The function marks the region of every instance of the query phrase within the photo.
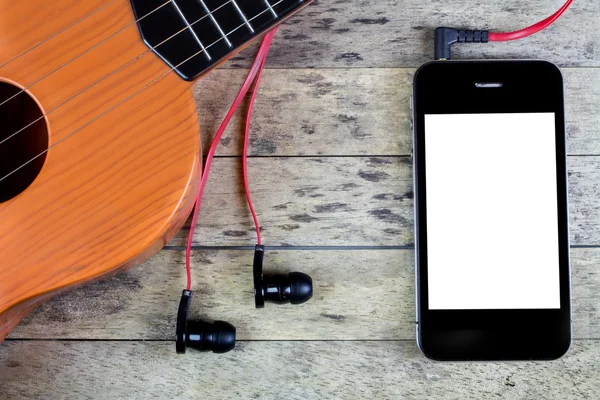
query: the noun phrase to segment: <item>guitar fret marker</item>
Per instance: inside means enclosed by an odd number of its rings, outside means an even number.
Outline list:
[[[208,8],[203,0],[199,0],[200,3],[208,14],[213,23],[216,27],[220,33],[222,37],[230,48],[234,47],[233,46],[214,17],[209,8]]]
[[[231,0],[232,4],[233,4],[237,11],[240,15],[245,23],[248,27],[250,31],[254,34],[255,32],[253,28],[240,8],[235,0]]]
[[[277,14],[271,5],[269,1],[270,0],[263,0],[264,2],[267,6],[271,12],[272,14],[275,18],[278,18],[278,16]]]
[[[175,0],[170,1],[172,2],[180,16],[193,36],[208,59],[211,62],[212,58],[203,44],[192,28],[189,22],[177,4]]]

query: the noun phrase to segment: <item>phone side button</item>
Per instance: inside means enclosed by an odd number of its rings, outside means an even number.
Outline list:
[[[418,322],[419,321],[415,322],[415,338],[418,343],[419,333],[419,327]]]

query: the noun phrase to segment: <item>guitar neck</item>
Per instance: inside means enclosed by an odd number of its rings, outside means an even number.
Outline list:
[[[310,0],[139,0],[131,0],[138,26],[146,44],[185,80],[193,80],[233,55],[247,44],[260,36],[311,1]]]

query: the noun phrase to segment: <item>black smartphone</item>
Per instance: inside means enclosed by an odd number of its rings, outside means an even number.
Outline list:
[[[425,64],[415,74],[412,97],[414,140],[415,225],[417,304],[417,338],[420,349],[428,357],[439,360],[548,360],[558,358],[567,352],[571,342],[570,285],[567,185],[563,84],[561,72],[554,64],[542,61],[442,61]]]

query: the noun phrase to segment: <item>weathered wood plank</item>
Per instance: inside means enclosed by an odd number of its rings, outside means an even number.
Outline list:
[[[320,250],[316,251],[274,250],[267,251],[266,264],[269,271],[302,271],[312,275],[315,285],[315,295],[311,301],[300,307],[267,305],[262,311],[254,309],[252,285],[252,251],[195,251],[193,272],[195,295],[191,313],[196,317],[226,320],[236,325],[240,340],[364,340],[415,339],[414,260],[412,250],[374,250]],[[185,276],[183,251],[165,250],[140,267],[111,279],[63,295],[43,305],[17,327],[10,338],[49,339],[63,338],[80,339],[123,339],[168,340],[173,337],[176,311]],[[572,249],[572,280],[573,330],[575,338],[600,338],[600,273],[597,267],[600,263],[600,249]]]
[[[573,245],[595,245],[600,244],[600,204],[598,200],[600,197],[600,157],[569,157],[567,161],[568,165],[569,193],[569,220],[571,243]]]
[[[484,3],[474,0],[461,1],[459,6],[451,2],[381,0],[377,1],[351,0],[342,2],[316,1],[289,21],[281,30],[273,45],[269,65],[276,67],[416,67],[433,58],[433,29],[438,26],[505,31],[521,29],[549,16],[560,7],[562,1],[533,0],[525,2],[514,0],[491,0]],[[557,23],[543,32],[526,39],[511,42],[455,46],[453,58],[515,58],[546,59],[564,66],[599,66],[600,54],[597,44],[600,40],[600,23],[597,17],[600,12],[600,4],[595,0],[578,0]],[[254,51],[245,51],[235,58],[227,67],[247,66]]]
[[[577,69],[563,69],[565,96],[565,105],[567,140],[567,153],[573,155],[596,155],[600,154],[600,114],[597,107],[600,103],[600,69]]]
[[[400,246],[413,244],[413,208],[412,169],[410,157],[322,157],[318,158],[255,158],[249,160],[250,179],[253,197],[263,231],[265,245],[322,246]],[[254,226],[245,202],[239,159],[222,158],[216,160],[209,179],[194,241],[195,245],[212,246],[253,246],[255,239]],[[568,158],[569,178],[571,245],[600,245],[600,206],[597,200],[600,196],[600,157],[573,156]],[[183,229],[170,244],[183,245],[187,236],[187,229]],[[460,188],[457,192],[448,194],[460,196]]]
[[[211,320],[223,318],[236,326],[240,340],[298,339],[374,339],[414,337],[414,280],[412,251],[268,251],[265,260],[266,271],[301,271],[313,276],[316,291],[312,300],[301,306],[278,306],[271,304],[260,310],[254,308],[252,277],[252,251],[233,251],[195,251],[194,260],[194,295],[191,315]],[[70,292],[40,307],[22,322],[10,337],[15,338],[86,338],[169,339],[173,337],[177,307],[185,281],[184,252],[165,249],[145,264],[109,280]]]
[[[250,153],[256,156],[367,155],[409,155],[412,147],[409,102],[414,69],[347,69],[332,69],[266,70],[255,106]],[[565,95],[569,154],[600,155],[600,115],[597,111],[600,100],[600,69],[592,68],[579,69],[567,68],[563,70],[565,82]],[[198,82],[195,88],[197,103],[203,132],[204,150],[208,149],[212,138],[244,79],[246,71],[236,70],[217,70]],[[245,112],[238,112],[222,139],[217,155],[241,155]]]
[[[263,240],[266,245],[403,245],[413,243],[412,226],[413,222],[411,161],[409,157],[363,158],[256,158],[248,161],[252,192],[263,233]],[[240,159],[217,159],[211,171],[193,243],[200,245],[253,245],[255,240],[252,221],[243,194]],[[182,246],[188,230],[183,229],[171,243]]]
[[[410,69],[341,69],[327,70],[321,69],[281,70],[267,69],[254,107],[250,155],[270,156],[323,155],[409,155],[412,144],[410,129],[410,119],[409,101],[414,70]],[[196,84],[195,90],[205,149],[209,147],[212,138],[244,79],[246,71],[236,70],[216,70]],[[242,150],[245,110],[237,113],[223,137],[218,155],[240,155]]]
[[[555,362],[486,363],[441,363],[428,360],[420,354],[414,342],[241,342],[234,351],[223,355],[192,353],[177,356],[173,344],[162,342],[15,342],[6,342],[0,349],[0,389],[3,399],[38,398],[97,398],[126,399],[170,398],[177,399],[206,398],[214,399],[249,398],[274,399],[399,399],[403,398],[420,399],[552,399],[563,400],[596,399],[600,378],[598,371],[600,345],[599,341],[576,341],[566,356]]]

